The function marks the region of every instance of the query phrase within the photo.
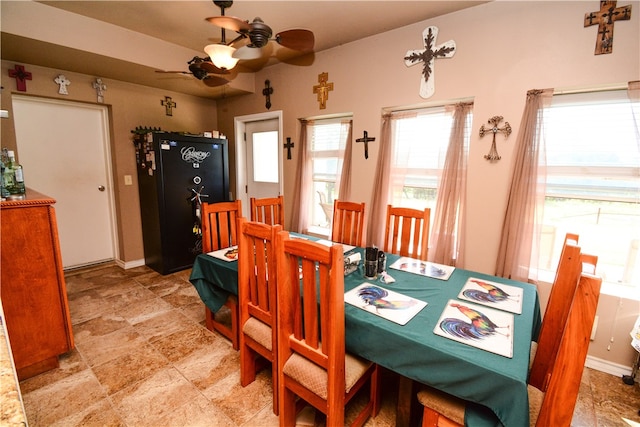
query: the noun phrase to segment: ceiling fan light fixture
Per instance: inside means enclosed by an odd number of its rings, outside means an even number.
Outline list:
[[[204,50],[207,54],[211,60],[214,65],[219,68],[229,70],[234,68],[239,60],[239,58],[234,58],[233,55],[237,49],[223,44],[211,44],[204,47]]]

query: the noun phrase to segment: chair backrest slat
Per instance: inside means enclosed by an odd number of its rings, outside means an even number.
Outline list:
[[[358,203],[345,201],[335,200],[334,205],[331,239],[334,242],[357,246],[363,246],[364,228],[365,203]]]
[[[250,210],[251,208],[250,217],[251,221],[262,222],[272,225],[277,224],[284,226],[284,197],[281,195],[276,197],[260,198],[250,198]]]
[[[557,426],[570,426],[579,392],[585,362],[589,346],[590,337],[596,312],[601,287],[602,279],[584,272],[580,277],[579,281],[566,323],[553,368],[536,423],[536,427]]]
[[[205,253],[228,247],[237,245],[238,237],[237,228],[237,219],[242,216],[242,209],[240,200],[229,202],[207,203],[202,203],[200,208],[202,229],[202,248]]]
[[[430,225],[430,209],[426,208],[422,210],[400,207],[394,207],[388,204],[387,211],[385,233],[384,248],[385,252],[414,258],[426,261],[428,254],[429,233]]]

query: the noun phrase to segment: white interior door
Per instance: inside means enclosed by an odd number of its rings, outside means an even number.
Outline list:
[[[18,159],[24,168],[25,183],[27,187],[52,197],[58,201],[55,205],[64,268],[78,267],[114,259],[116,254],[112,182],[110,164],[108,110],[106,106],[51,99],[14,95],[12,100],[18,150]]]
[[[277,118],[268,120],[256,121],[246,123],[245,129],[246,139],[246,168],[247,198],[256,197],[256,198],[275,197],[280,194],[280,183],[281,155],[278,130],[279,123]]]

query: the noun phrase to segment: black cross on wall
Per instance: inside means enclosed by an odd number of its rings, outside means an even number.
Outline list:
[[[287,159],[290,160],[291,160],[291,148],[295,147],[294,146],[294,143],[292,142],[290,137],[288,137],[286,138],[287,142],[283,145],[286,150],[287,148]]]
[[[364,153],[365,159],[368,159],[368,143],[371,141],[375,141],[375,137],[369,137],[367,132],[366,129],[363,133],[363,137],[361,138],[356,139],[356,143],[363,142],[364,144]]]

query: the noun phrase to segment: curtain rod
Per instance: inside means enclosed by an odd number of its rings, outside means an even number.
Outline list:
[[[413,111],[413,110],[417,111],[425,108],[436,107],[442,107],[450,105],[454,105],[463,102],[473,102],[475,98],[471,97],[466,97],[453,100],[439,101],[435,101],[414,105],[408,106],[382,107],[382,113],[407,112]]]
[[[596,87],[589,87],[563,88],[554,89],[553,95],[573,94],[584,93],[592,93],[605,91],[618,90],[627,90],[629,84],[623,83],[613,84],[600,86]]]

